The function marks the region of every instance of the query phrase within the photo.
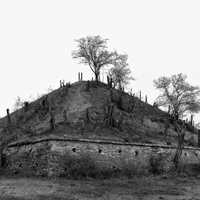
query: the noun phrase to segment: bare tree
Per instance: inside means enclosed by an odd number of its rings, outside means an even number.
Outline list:
[[[178,118],[182,116],[188,112],[193,113],[198,113],[200,110],[200,100],[197,98],[200,94],[200,88],[197,86],[193,86],[186,82],[186,80],[187,76],[183,74],[179,73],[181,74],[174,75],[170,77],[161,77],[157,79],[159,80],[154,80],[154,84],[156,88],[157,89],[161,90],[162,94],[156,99],[156,102],[159,106],[168,107],[170,104],[173,121],[178,137],[178,144],[177,149],[175,153],[173,161],[176,169],[177,169],[184,146],[185,126],[184,122],[179,123]],[[165,132],[166,132],[169,125],[167,121]]]
[[[170,105],[171,109],[171,114],[175,114],[179,117],[189,112],[190,113],[198,113],[200,110],[200,101],[198,98],[200,94],[200,88],[197,86],[193,86],[189,84],[186,80],[187,76],[181,73],[180,74],[174,75],[170,77],[165,77],[165,76],[158,78],[159,79],[152,81],[154,82],[154,86],[162,92],[162,94],[156,99],[156,103],[160,106],[167,107]]]
[[[100,70],[102,67],[113,63],[113,60],[114,52],[110,52],[106,50],[107,46],[106,45],[108,39],[103,39],[99,36],[88,36],[85,38],[81,38],[77,40],[74,40],[78,43],[77,50],[72,51],[72,58],[77,59],[77,57],[80,61],[80,63],[84,64],[89,65],[95,76],[97,82],[100,74]]]
[[[110,79],[111,77],[114,85],[114,89],[116,87],[121,90],[122,88],[128,84],[131,80],[135,80],[131,75],[131,71],[128,67],[128,62],[127,64],[128,56],[126,53],[122,54],[119,55],[116,51],[115,54],[115,59],[113,61],[113,65],[114,65],[109,71],[109,73]]]

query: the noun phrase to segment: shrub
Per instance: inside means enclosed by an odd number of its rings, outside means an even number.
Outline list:
[[[68,88],[71,87],[71,82],[67,82],[66,85]]]
[[[118,177],[121,176],[122,173],[120,169],[116,168],[109,168],[105,169],[100,169],[98,170],[95,178],[102,179],[106,179],[114,177]]]
[[[194,128],[190,123],[186,123],[186,130],[190,132],[194,132]]]
[[[74,157],[69,155],[65,156],[63,156],[63,160],[62,163],[64,172],[60,175],[67,178],[79,179],[86,178],[95,178],[96,173],[97,171],[97,167],[95,163],[91,158],[90,156],[86,154],[83,154],[79,157]]]
[[[62,161],[63,173],[60,174],[60,177],[62,177],[70,179],[82,179],[95,178],[102,179],[114,177],[118,177],[119,176],[121,172],[119,169],[113,168],[100,168],[96,162],[87,154],[81,154],[80,156],[76,156],[68,155],[62,157]]]
[[[178,165],[178,168],[173,170],[175,171],[180,175],[185,176],[189,175],[190,176],[199,176],[200,174],[200,164],[198,163],[190,163],[186,160],[181,160]]]
[[[200,163],[196,163],[192,164],[188,164],[188,169],[190,170],[190,174],[194,175],[195,176],[199,176],[200,174]]]
[[[143,175],[147,174],[147,167],[143,162],[134,160],[125,160],[127,161],[123,161],[122,166],[121,173],[127,177],[129,178],[133,178],[136,175]]]
[[[164,172],[163,160],[163,156],[160,154],[156,155],[151,155],[150,159],[149,160],[149,172],[153,173],[154,174],[160,174]]]
[[[178,167],[176,170],[179,174],[184,175],[189,174],[191,170],[189,165],[187,163],[179,162]]]
[[[130,142],[130,138],[126,137],[122,139],[124,140],[122,141],[126,142]]]
[[[197,146],[197,142],[195,140],[193,136],[189,138],[186,142],[189,146],[193,146],[193,147]]]
[[[120,168],[115,167],[111,168],[100,168],[89,155],[85,154],[83,154],[78,157],[79,156],[70,156],[72,155],[63,156],[62,163],[63,171],[64,172],[60,174],[60,178],[61,177],[72,179],[79,179],[96,178],[101,179],[115,177],[125,176],[129,178],[133,178],[136,175],[143,175],[147,173],[148,172],[147,167],[142,162],[133,160],[123,160],[122,163],[122,167]]]

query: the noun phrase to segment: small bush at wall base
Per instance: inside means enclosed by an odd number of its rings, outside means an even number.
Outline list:
[[[196,164],[189,164],[191,165],[187,164],[189,165],[188,168],[189,170],[190,168],[190,173],[194,175],[195,176],[200,175],[200,163]]]
[[[127,161],[123,161],[121,172],[123,175],[129,178],[133,178],[136,175],[144,175],[148,173],[147,166],[142,162],[134,160],[125,160]]]
[[[181,160],[178,165],[178,168],[174,168],[176,167],[172,168],[173,173],[174,172],[176,172],[180,175],[185,176],[187,175],[192,176],[196,176],[200,175],[200,163],[196,164],[198,163],[193,164],[195,163],[188,163],[187,161]]]
[[[97,169],[96,165],[92,159],[87,155],[85,154],[81,155],[83,156],[77,157],[73,157],[69,155],[65,156],[63,156],[62,167],[63,165],[63,172],[60,176],[68,178],[76,179],[89,178],[95,178]]]
[[[60,175],[60,177],[62,177],[70,179],[86,179],[90,178],[105,179],[113,177],[118,177],[124,174],[123,170],[122,169],[114,168],[100,168],[98,164],[88,155],[87,154],[83,154],[80,156],[73,156],[69,155],[63,156],[62,160],[62,164],[63,171]]]
[[[160,174],[164,172],[163,160],[163,156],[160,154],[156,155],[151,155],[151,156],[149,160],[149,172],[155,174]]]
[[[122,160],[122,164],[120,168],[115,167],[113,168],[100,168],[98,164],[88,155],[87,154],[83,154],[79,156],[66,155],[62,157],[62,165],[63,171],[60,175],[60,177],[62,177],[70,179],[83,179],[92,178],[103,179],[107,178],[124,176],[129,178],[133,178],[136,175],[146,175],[148,172],[148,167],[144,162],[133,160]]]
[[[178,167],[176,170],[179,174],[184,175],[190,174],[191,170],[189,165],[186,163],[180,163],[179,162]]]
[[[178,168],[175,168],[175,166],[172,167],[170,171],[172,173],[174,174],[172,175],[177,175],[185,177],[188,176],[196,176],[194,177],[200,176],[200,164],[191,164],[186,162],[182,162],[182,161],[178,164]]]
[[[102,179],[106,179],[114,177],[117,178],[121,176],[122,175],[122,171],[120,169],[116,169],[108,168],[106,169],[100,169],[98,170],[95,178]]]

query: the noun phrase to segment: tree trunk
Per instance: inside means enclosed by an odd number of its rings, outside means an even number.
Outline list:
[[[99,74],[99,72],[95,72],[95,78],[96,82],[98,82]]]
[[[200,130],[198,130],[198,146],[200,149]]]
[[[54,115],[51,111],[51,117],[50,122],[51,126],[51,130],[54,130],[55,128],[55,120]]]
[[[181,128],[178,127],[178,123],[176,119],[175,123],[175,127],[178,135],[178,146],[173,160],[176,170],[178,167],[178,166],[182,153],[182,151],[184,147],[184,143],[185,129],[184,124],[182,124]]]
[[[119,83],[119,90],[122,91],[122,86],[120,80]]]

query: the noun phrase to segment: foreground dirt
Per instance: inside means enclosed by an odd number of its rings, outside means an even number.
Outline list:
[[[21,200],[25,199],[32,200],[79,200],[93,200],[91,199],[100,200],[161,200],[159,199],[168,200],[200,200],[200,178],[196,177],[195,178],[171,176],[150,176],[146,177],[136,177],[132,179],[119,178],[103,180],[88,180],[80,181],[76,180],[56,179],[44,179],[22,178],[0,178],[0,200]]]

